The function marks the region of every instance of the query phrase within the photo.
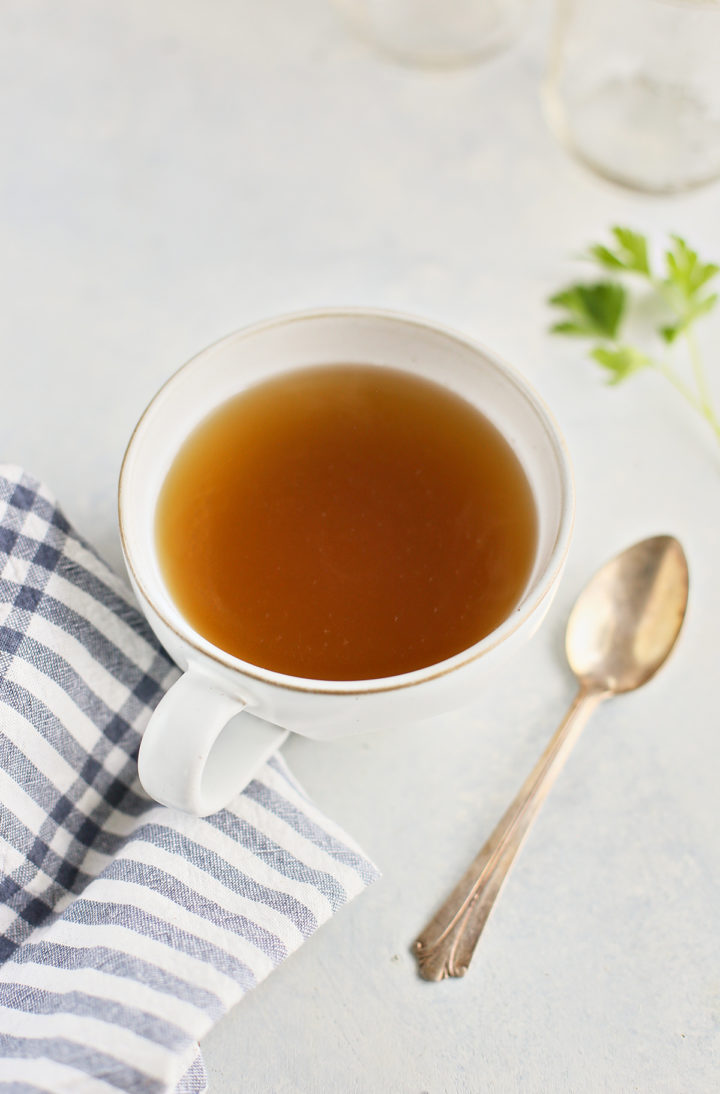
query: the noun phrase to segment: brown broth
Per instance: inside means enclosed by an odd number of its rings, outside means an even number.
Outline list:
[[[156,516],[156,540],[161,570],[174,601],[190,624],[214,645],[254,665],[299,677],[335,680],[373,679],[404,673],[442,661],[476,643],[506,619],[522,594],[533,564],[537,537],[535,504],[528,481],[515,454],[496,428],[468,402],[437,384],[399,370],[359,365],[305,368],[266,380],[228,400],[197,427],[178,452],[160,492]]]

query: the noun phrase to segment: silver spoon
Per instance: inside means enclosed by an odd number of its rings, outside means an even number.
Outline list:
[[[688,567],[682,547],[673,536],[657,536],[639,542],[611,560],[597,572],[579,596],[569,618],[566,635],[566,651],[569,663],[579,682],[579,691],[565,718],[511,805],[452,893],[418,937],[414,947],[421,977],[436,981],[465,974],[482,931],[509,870],[541,806],[587,720],[599,703],[617,694],[636,689],[648,681],[664,663],[676,641],[685,615],[688,592]]]

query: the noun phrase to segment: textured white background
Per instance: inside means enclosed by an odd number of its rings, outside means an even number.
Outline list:
[[[521,369],[555,409],[574,458],[578,491],[577,529],[565,579],[545,627],[463,715],[329,745],[293,740],[286,753],[311,794],[360,841],[383,869],[383,880],[330,923],[215,1029],[203,1049],[218,1094],[476,1094],[706,1094],[717,1089],[720,1004],[720,844],[717,682],[720,629],[720,459],[711,439],[660,379],[642,376],[618,391],[606,388],[579,346],[550,339],[544,299],[577,270],[570,256],[614,222],[684,233],[709,257],[720,258],[720,188],[668,200],[643,198],[603,184],[570,160],[544,127],[538,96],[549,12],[539,0],[521,43],[495,60],[456,72],[432,73],[398,67],[353,38],[330,3],[319,0],[161,0],[100,4],[86,0],[5,0],[0,9],[0,453],[48,480],[81,530],[119,567],[114,491],[124,444],[145,403],[170,372],[205,344],[246,323],[286,310],[325,304],[380,305],[439,319],[485,341]],[[436,985],[418,981],[408,949],[415,934],[489,832],[569,702],[574,686],[561,649],[565,618],[578,590],[600,561],[635,539],[662,530],[682,538],[691,563],[692,601],[682,642],[666,670],[649,686],[598,711],[540,817],[464,980]],[[717,375],[720,320],[710,320],[703,333],[708,362]]]

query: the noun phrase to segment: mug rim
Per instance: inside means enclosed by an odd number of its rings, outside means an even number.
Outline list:
[[[575,495],[573,473],[568,449],[554,416],[542,398],[518,370],[481,343],[445,325],[409,314],[383,308],[334,306],[289,312],[242,327],[209,344],[177,368],[160,386],[145,407],[130,436],[121,465],[118,484],[118,518],[121,546],[126,566],[138,591],[164,626],[193,651],[216,662],[224,668],[261,682],[288,690],[318,694],[355,695],[398,690],[446,675],[486,655],[503,644],[533,616],[553,588],[562,570],[569,550],[575,515]],[[558,528],[547,562],[531,587],[532,598],[524,597],[507,618],[481,640],[448,658],[425,667],[393,676],[355,680],[326,680],[291,676],[244,661],[216,646],[195,630],[177,608],[183,629],[167,616],[138,572],[124,525],[127,473],[139,434],[151,412],[176,379],[199,360],[227,344],[239,342],[273,328],[308,321],[343,318],[387,321],[441,335],[488,360],[528,402],[549,436],[560,479],[560,516]]]

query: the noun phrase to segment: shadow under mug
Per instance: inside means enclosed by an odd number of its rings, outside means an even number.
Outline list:
[[[403,315],[360,309],[332,309],[284,316],[237,332],[198,354],[169,379],[145,410],[128,444],[119,481],[119,520],[123,551],[133,588],[154,633],[184,673],[158,704],[144,733],[138,760],[142,786],[157,801],[199,816],[214,813],[235,797],[291,731],[316,739],[330,739],[365,730],[406,723],[468,706],[489,670],[533,634],[547,612],[565,562],[572,528],[574,499],[569,459],[557,426],[539,397],[519,374],[476,343],[448,330]],[[532,572],[521,599],[507,619],[483,640],[441,663],[393,677],[345,682],[295,678],[246,663],[215,646],[189,625],[169,594],[158,563],[153,523],[159,492],[173,459],[190,432],[214,409],[240,391],[270,376],[306,366],[341,363],[393,367],[439,382],[471,402],[489,418],[511,444],[528,477],[537,507],[538,541]]]

